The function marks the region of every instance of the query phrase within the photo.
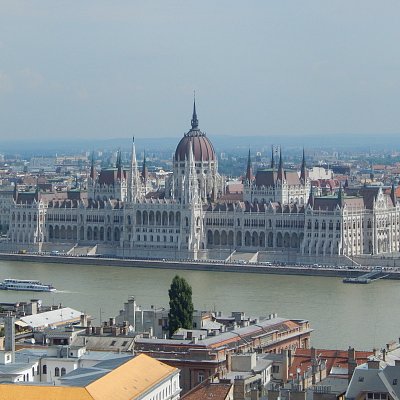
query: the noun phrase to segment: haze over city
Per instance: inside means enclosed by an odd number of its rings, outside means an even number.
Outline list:
[[[392,0],[381,2],[367,0],[322,2],[317,0],[295,1],[255,1],[250,3],[232,2],[157,1],[149,2],[123,1],[116,4],[103,1],[70,2],[56,2],[48,0],[37,2],[2,0],[0,4],[0,137],[3,141],[67,140],[128,138],[134,135],[139,138],[179,138],[189,125],[193,93],[196,89],[200,126],[212,137],[216,135],[251,136],[287,135],[298,137],[300,143],[303,136],[398,134],[399,130],[398,96],[400,85],[400,54],[397,49],[400,37],[400,2]]]

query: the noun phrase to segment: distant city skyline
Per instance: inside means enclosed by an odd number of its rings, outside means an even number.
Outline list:
[[[116,4],[93,0],[83,3],[68,3],[45,0],[38,3],[24,1],[0,0],[0,137],[1,141],[47,139],[56,140],[109,139],[136,136],[138,140],[150,138],[178,138],[189,129],[193,96],[195,89],[200,129],[213,136],[248,136],[287,135],[297,137],[300,145],[302,136],[324,136],[349,133],[361,135],[400,134],[399,92],[400,86],[400,54],[397,49],[400,36],[399,16],[400,3],[393,0],[378,2],[370,0],[334,0],[326,4],[316,0],[294,1],[257,1],[245,4],[233,1],[203,2],[156,1],[152,2],[123,1]]]

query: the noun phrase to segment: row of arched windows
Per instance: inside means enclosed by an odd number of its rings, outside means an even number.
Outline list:
[[[136,225],[154,225],[171,226],[175,226],[173,225],[179,226],[181,222],[181,212],[174,212],[170,211],[169,213],[166,211],[160,212],[162,211],[139,211],[139,209],[136,213]],[[128,225],[132,224],[131,216],[128,215]]]
[[[66,369],[64,367],[60,368],[59,367],[55,367],[54,372],[54,376],[57,377],[63,376],[66,375]],[[47,369],[47,365],[45,363],[42,368],[42,372],[43,374],[47,374],[48,373]]]

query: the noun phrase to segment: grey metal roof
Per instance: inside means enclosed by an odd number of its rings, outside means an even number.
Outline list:
[[[109,370],[100,370],[83,368],[79,368],[64,376],[60,380],[61,385],[65,386],[84,387],[100,378],[109,373]]]
[[[122,354],[105,351],[88,351],[79,358],[82,360],[100,360],[98,361],[112,360],[118,358],[127,358],[127,354]],[[128,358],[130,357],[129,355]]]
[[[358,397],[360,393],[369,392],[380,392],[387,393],[387,388],[384,382],[383,382],[379,373],[382,371],[382,366],[378,369],[368,369],[368,364],[364,364],[356,368],[354,372],[346,392],[346,399],[354,399]]]
[[[20,318],[22,321],[26,323],[33,328],[39,328],[52,325],[53,324],[68,323],[69,321],[80,320],[81,312],[68,307],[65,307],[60,309],[49,311]]]
[[[102,361],[96,364],[92,367],[79,368],[67,374],[60,379],[62,385],[69,386],[83,387],[100,378],[119,366],[132,359],[132,356],[125,356],[123,357],[119,357]]]
[[[17,363],[1,364],[0,367],[0,375],[5,374],[17,374],[21,373],[26,370],[26,369],[31,368],[36,364],[37,360],[26,363]]]
[[[123,337],[109,336],[98,336],[92,335],[90,336],[78,336],[74,338],[72,344],[78,346],[85,346],[88,350],[99,351],[128,351],[133,347],[134,338],[122,336]]]
[[[332,394],[333,393],[340,394],[345,392],[348,386],[348,378],[330,377],[330,376],[326,378],[315,384],[316,387],[321,386],[329,386]]]

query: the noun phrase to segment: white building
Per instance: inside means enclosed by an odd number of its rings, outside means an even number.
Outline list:
[[[73,400],[78,399],[102,399],[106,398],[155,400],[176,400],[180,398],[179,370],[162,363],[143,354],[135,357],[128,354],[108,352],[87,351],[85,347],[61,346],[52,346],[36,348],[26,348],[16,353],[15,348],[14,317],[5,317],[5,349],[0,352],[0,398],[11,398],[15,400],[31,398]]]
[[[173,158],[173,173],[166,179],[165,190],[149,193],[144,169],[140,175],[133,142],[130,168],[124,168],[119,154],[115,168],[104,169],[98,173],[92,164],[89,180],[88,199],[76,192],[71,192],[63,199],[52,199],[40,193],[16,193],[11,207],[9,236],[12,248],[40,250],[43,244],[57,246],[97,246],[98,253],[128,257],[183,258],[227,258],[233,250],[257,252],[283,251],[301,255],[324,256],[376,254],[388,254],[399,251],[400,208],[395,199],[393,188],[391,195],[385,193],[381,187],[359,188],[358,193],[340,190],[338,195],[318,197],[312,192],[304,155],[300,171],[285,170],[281,151],[278,166],[272,158],[271,168],[260,170],[252,177],[250,154],[244,188],[243,199],[234,201],[225,196],[225,178],[219,174],[216,153],[208,137],[200,131],[195,106],[190,128],[180,141]]]

